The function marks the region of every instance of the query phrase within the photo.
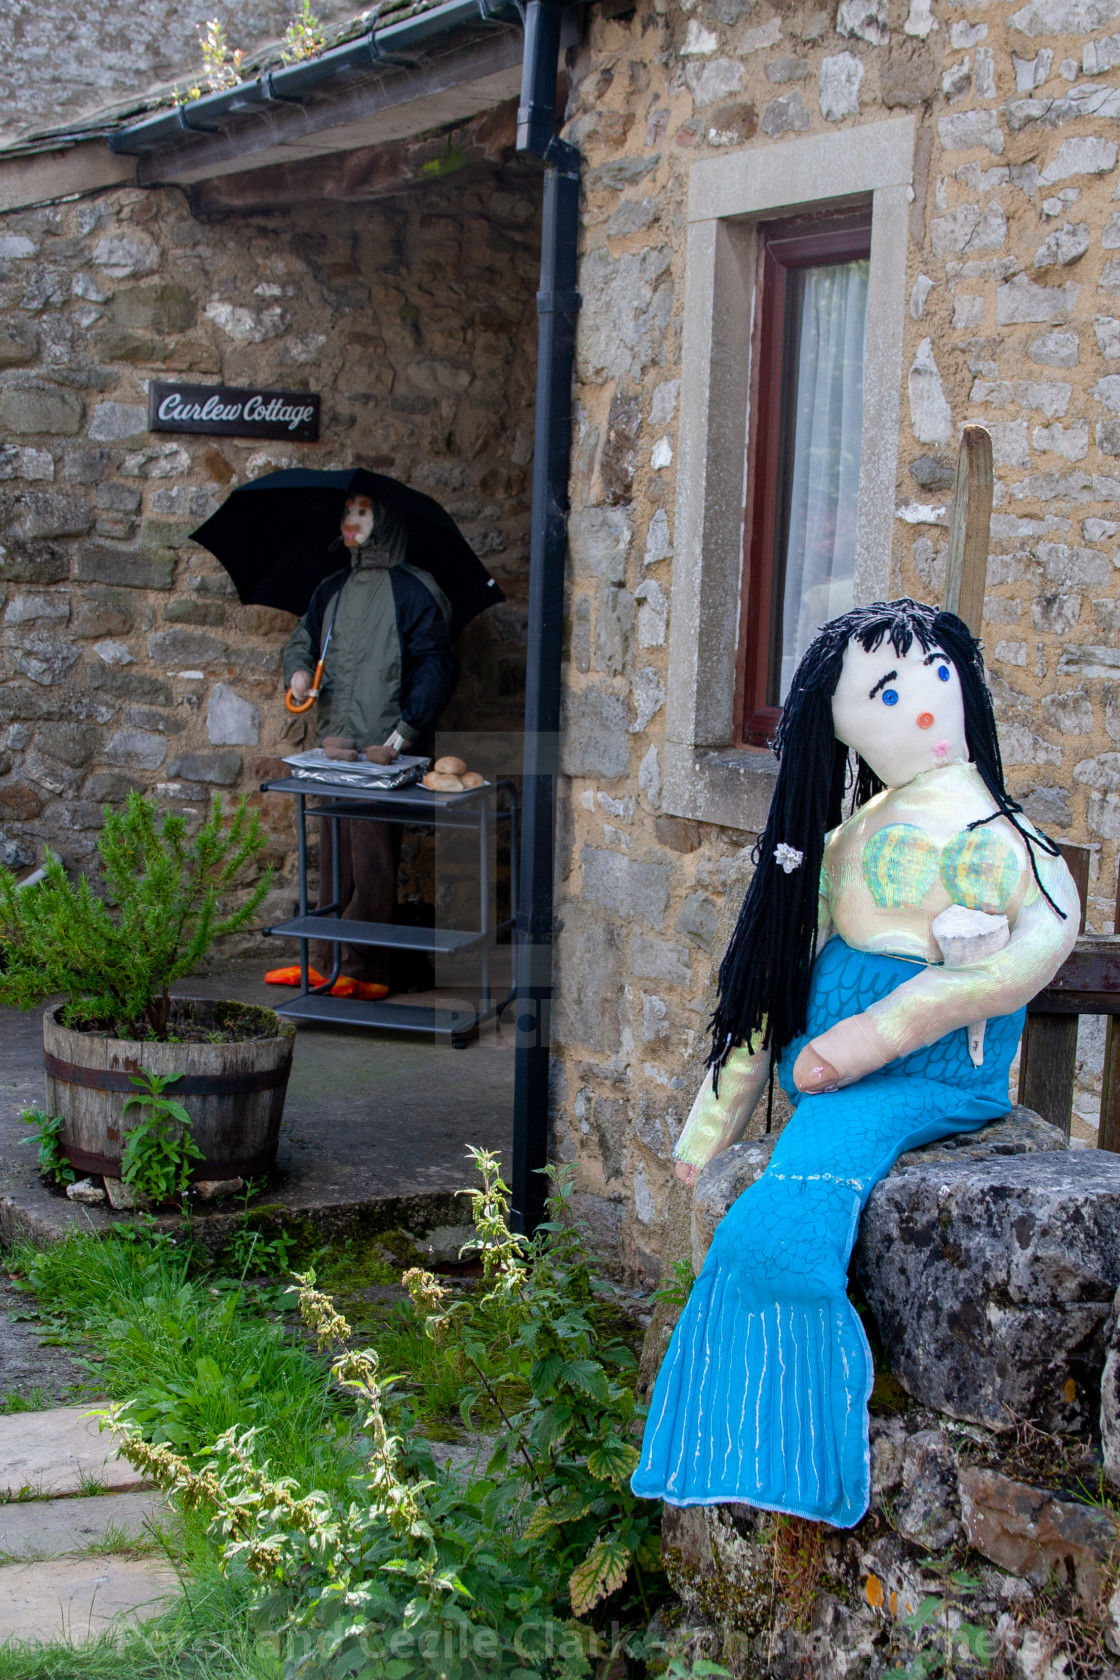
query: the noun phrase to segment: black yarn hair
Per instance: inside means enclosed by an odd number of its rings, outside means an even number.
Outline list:
[[[1035,848],[1050,856],[1059,855],[1056,843],[1021,818],[1023,808],[1007,793],[991,698],[985,678],[981,644],[958,616],[908,598],[854,608],[822,627],[796,670],[772,747],[780,766],[766,826],[754,849],[755,871],[719,972],[719,998],[710,1023],[712,1040],[708,1061],[715,1078],[731,1049],[741,1043],[771,1047],[775,1059],[792,1039],[805,1030],[810,980],[818,928],[818,891],[825,836],[843,820],[845,797],[850,791],[852,811],[884,788],[868,764],[834,736],[831,705],[848,643],[856,639],[871,653],[886,639],[903,658],[916,639],[923,651],[943,650],[959,676],[963,697],[966,740],[971,758],[997,808],[990,816],[969,824],[970,829],[1004,816],[1025,840],[1036,882],[1057,916],[1066,919],[1039,877]],[[781,844],[803,854],[799,865],[787,873],[774,855]]]

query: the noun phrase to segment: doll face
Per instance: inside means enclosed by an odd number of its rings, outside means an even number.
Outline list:
[[[368,540],[372,532],[374,520],[373,503],[369,497],[359,495],[351,497],[346,501],[341,527],[343,542],[350,551],[355,550]]]
[[[850,641],[845,652],[841,674],[831,705],[836,738],[854,749],[887,786],[902,786],[924,771],[969,758],[965,733],[963,697],[957,671],[947,656],[935,648],[927,654],[915,638],[905,656],[897,653],[887,638],[869,654],[858,640]]]

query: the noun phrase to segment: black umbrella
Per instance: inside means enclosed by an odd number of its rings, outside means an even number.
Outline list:
[[[300,468],[273,473],[238,488],[191,537],[219,559],[235,583],[242,603],[265,605],[302,615],[319,583],[349,564],[349,552],[340,542],[339,527],[346,498],[362,494],[400,509],[408,516],[407,561],[432,576],[452,605],[451,635],[457,636],[476,615],[504,599],[504,594],[477,557],[449,514],[432,498],[392,478],[364,469],[327,472]]]

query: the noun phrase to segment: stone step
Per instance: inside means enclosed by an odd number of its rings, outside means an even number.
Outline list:
[[[78,1645],[90,1642],[121,1621],[139,1622],[159,1612],[179,1588],[174,1570],[163,1560],[92,1557],[0,1566],[0,1645],[7,1639],[38,1644],[64,1640]]]
[[[85,1493],[116,1493],[146,1487],[145,1478],[114,1451],[112,1431],[102,1431],[90,1405],[0,1415],[0,1497],[18,1501],[21,1495],[49,1499]]]
[[[121,1551],[145,1533],[145,1526],[157,1523],[169,1513],[164,1498],[157,1493],[136,1491],[88,1497],[26,1500],[0,1504],[0,1558],[54,1558],[87,1551],[92,1545],[116,1544]]]

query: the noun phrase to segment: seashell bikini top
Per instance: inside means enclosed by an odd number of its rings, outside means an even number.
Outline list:
[[[884,789],[827,837],[822,863],[820,930],[825,939],[834,931],[855,949],[938,964],[942,956],[930,929],[934,917],[953,904],[1006,916],[1013,929],[1025,902],[1039,896],[1025,842],[1010,822],[1001,817],[972,830],[968,825],[993,813],[993,800],[973,764],[960,762],[924,772],[902,787]]]

